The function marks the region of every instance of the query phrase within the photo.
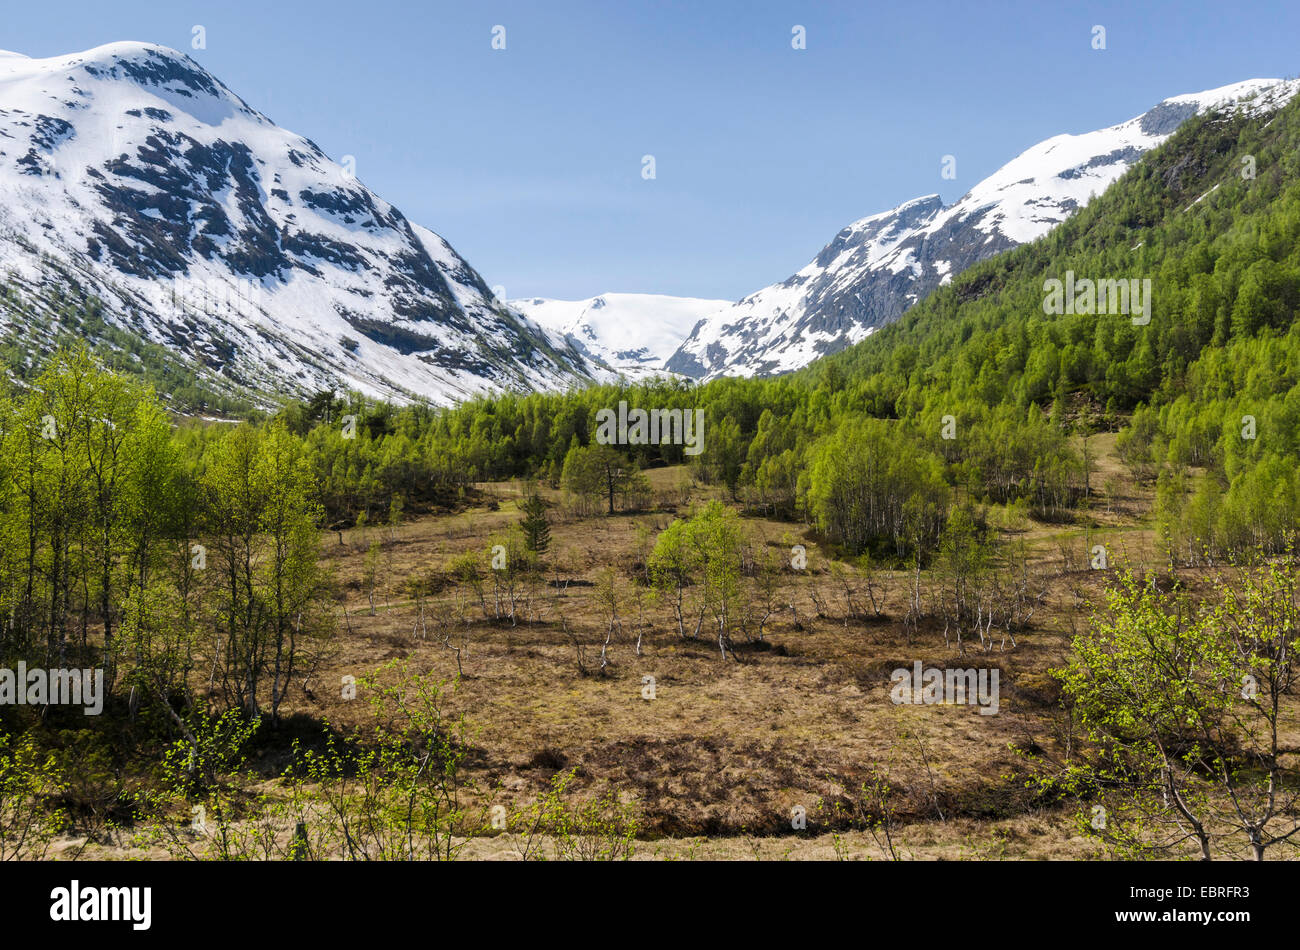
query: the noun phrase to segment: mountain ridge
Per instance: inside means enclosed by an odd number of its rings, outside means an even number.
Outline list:
[[[20,289],[36,290],[59,278],[43,260],[71,262],[80,275],[67,292],[100,301],[108,322],[187,356],[213,383],[279,397],[340,385],[398,401],[451,402],[495,390],[557,388],[597,378],[605,370],[495,299],[481,276],[440,236],[408,219],[305,137],[280,128],[183,53],[153,44],[122,42],[48,59],[0,56],[0,266]]]
[[[1286,102],[1300,87],[1297,81],[1251,79],[1206,91],[1169,97],[1142,114],[1117,125],[1087,133],[1055,135],[1032,146],[975,185],[961,198],[946,207],[938,195],[923,196],[848,224],[807,266],[785,280],[749,295],[696,328],[664,365],[672,371],[706,380],[725,375],[769,375],[796,369],[862,340],[970,265],[1042,236],[1120,177],[1146,152],[1165,141],[1183,122],[1205,111],[1263,96]]]

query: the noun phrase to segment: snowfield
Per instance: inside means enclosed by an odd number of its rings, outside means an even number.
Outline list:
[[[510,301],[510,306],[610,367],[631,378],[664,374],[663,364],[701,320],[730,306],[732,301],[647,294],[610,293],[579,301],[530,298]]]

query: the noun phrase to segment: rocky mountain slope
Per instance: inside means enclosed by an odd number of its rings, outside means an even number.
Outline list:
[[[605,372],[585,356],[494,299],[480,275],[439,235],[409,220],[309,140],[278,127],[188,57],[171,49],[140,43],[116,43],[77,54],[41,59],[0,52],[0,280],[9,288],[0,304],[0,322],[33,351],[63,330],[70,311],[92,307],[112,329],[169,349],[215,386],[259,395],[264,400],[341,385],[388,398],[446,403],[493,390],[563,387]]]

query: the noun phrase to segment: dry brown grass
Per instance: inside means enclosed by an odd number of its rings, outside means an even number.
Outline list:
[[[845,621],[825,554],[799,525],[748,518],[755,536],[770,544],[803,543],[809,550],[809,572],[789,579],[788,598],[798,607],[799,629],[787,611],[774,620],[762,645],[741,644],[735,659],[721,660],[714,641],[681,640],[664,605],[646,609],[641,656],[634,655],[636,616],[631,608],[604,675],[580,674],[571,633],[587,645],[589,670],[606,631],[591,586],[602,568],[613,565],[630,587],[641,566],[644,524],[652,537],[674,517],[672,511],[580,519],[565,513],[557,492],[544,492],[554,507],[548,575],[568,582],[567,589],[538,588],[528,623],[476,619],[464,629],[463,678],[451,706],[468,717],[474,730],[473,778],[519,806],[541,793],[558,768],[577,768],[576,791],[595,796],[611,789],[638,802],[645,836],[659,840],[708,836],[708,853],[729,857],[747,836],[786,843],[804,856],[821,857],[831,841],[819,804],[840,801],[875,771],[888,775],[900,821],[910,822],[906,841],[918,855],[952,857],[986,832],[1010,836],[1011,854],[1090,854],[1093,845],[1074,837],[1068,813],[1042,813],[1024,786],[1024,761],[1010,746],[1051,743],[1055,693],[1046,671],[1065,657],[1070,616],[1100,591],[1101,575],[1083,568],[1087,528],[1029,525],[1037,571],[1049,574],[1050,598],[1016,646],[963,657],[925,624],[912,640],[901,623],[910,577],[904,573],[881,573],[882,618]],[[381,528],[345,533],[343,547],[330,535],[321,548],[342,586],[348,621],[338,654],[310,680],[311,699],[299,694],[295,711],[342,726],[360,723],[369,713],[366,703],[339,699],[341,676],[362,676],[394,657],[449,680],[457,673],[456,656],[435,636],[421,638],[416,606],[401,591],[408,576],[444,576],[453,557],[466,551],[485,552],[490,537],[516,521],[524,485],[482,485],[489,503],[453,516],[426,517],[401,527],[385,545],[389,575],[373,617],[361,584],[362,554]],[[928,666],[997,667],[1001,672],[1001,712],[987,717],[968,706],[896,706],[889,700],[890,672],[916,660]],[[668,495],[681,488],[683,471],[668,469],[650,473],[655,489]],[[810,812],[810,831],[791,837],[790,808],[801,803]],[[431,600],[430,612],[451,615],[456,595],[452,585]],[[1062,574],[1061,544],[1072,545],[1076,569]],[[641,698],[642,676],[655,677],[656,699]],[[818,585],[829,616],[817,617],[811,592]],[[690,850],[682,841],[668,841],[665,854]],[[1057,829],[1052,835],[1028,831],[1045,825]],[[696,487],[693,500],[712,494]]]

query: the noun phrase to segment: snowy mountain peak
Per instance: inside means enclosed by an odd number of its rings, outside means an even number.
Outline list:
[[[0,57],[0,268],[30,301],[44,300],[53,285],[101,302],[107,322],[191,358],[201,372],[253,393],[292,394],[340,384],[391,398],[447,402],[490,390],[563,386],[600,370],[494,299],[481,277],[440,236],[411,222],[308,140],[278,127],[183,53],[150,44],[114,43],[78,54],[42,59]]]
[[[1164,100],[1146,112],[1116,126],[1087,133],[1056,135],[1027,149],[947,207],[938,195],[927,195],[857,221],[844,228],[807,266],[782,282],[760,290],[701,322],[665,364],[670,370],[698,378],[764,375],[792,370],[863,339],[971,264],[1042,236],[1120,177],[1142,154],[1162,143],[1183,123],[1195,115],[1220,108],[1277,109],[1300,90],[1300,81],[1256,79]]]
[[[114,42],[81,53],[38,59],[22,56],[0,59],[0,83],[11,86],[22,83],[33,93],[57,93],[58,85],[63,85],[65,93],[87,106],[94,92],[83,84],[86,79],[130,83],[168,103],[172,108],[210,124],[218,124],[228,114],[237,112],[245,116],[269,122],[223,84],[186,55],[170,48],[141,42]]]

